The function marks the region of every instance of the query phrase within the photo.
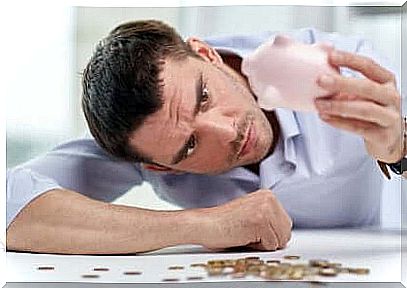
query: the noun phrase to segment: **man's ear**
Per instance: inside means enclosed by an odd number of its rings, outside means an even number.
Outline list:
[[[141,163],[141,164],[144,169],[156,172],[167,172],[175,174],[183,174],[184,172],[179,171],[175,169],[158,164]]]
[[[186,40],[186,42],[191,48],[194,51],[202,58],[206,61],[215,64],[219,64],[223,63],[223,61],[221,57],[214,48],[213,48],[203,41],[195,37],[191,37]]]

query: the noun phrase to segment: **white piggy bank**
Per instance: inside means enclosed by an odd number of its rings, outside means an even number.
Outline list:
[[[251,88],[258,98],[258,103],[261,108],[268,110],[282,107],[300,111],[316,111],[314,100],[317,97],[329,96],[328,92],[320,87],[317,83],[318,77],[324,74],[339,74],[338,69],[328,63],[328,52],[334,48],[328,43],[313,44],[311,45],[298,42],[286,36],[277,36],[272,40],[268,41],[256,49],[254,53],[243,59],[242,66],[242,72],[247,76]]]

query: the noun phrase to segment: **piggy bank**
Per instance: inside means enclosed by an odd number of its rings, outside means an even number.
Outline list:
[[[314,100],[317,97],[322,97],[329,96],[328,92],[320,87],[317,83],[317,79],[324,74],[338,74],[339,70],[328,63],[328,52],[334,48],[328,43],[313,44],[311,45],[298,42],[286,36],[279,35],[260,46],[254,53],[243,59],[242,66],[242,72],[248,79],[252,91],[256,94],[258,103],[261,108],[268,110],[281,107],[299,111],[316,111]]]

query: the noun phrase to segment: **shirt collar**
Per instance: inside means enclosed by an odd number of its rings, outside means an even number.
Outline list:
[[[223,176],[233,179],[252,181],[260,181],[260,188],[270,189],[285,177],[294,172],[297,166],[297,159],[295,143],[295,138],[301,134],[297,120],[294,112],[290,110],[281,108],[274,109],[281,128],[280,138],[273,153],[263,160],[260,164],[260,179],[253,173],[242,167],[235,168],[223,174]]]
[[[274,152],[262,161],[260,165],[260,186],[263,188],[270,188],[282,179],[287,174],[296,169],[297,165],[297,159],[294,138],[301,134],[300,131],[298,122],[294,111],[283,108],[276,108],[275,111],[281,130],[280,139]],[[235,179],[239,179],[252,181],[258,179],[257,175],[241,167],[230,170],[223,175]],[[243,58],[250,52],[243,49],[236,49],[229,47],[214,47],[218,52],[225,51],[232,52]]]

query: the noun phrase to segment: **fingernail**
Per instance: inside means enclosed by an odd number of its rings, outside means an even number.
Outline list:
[[[332,76],[326,75],[322,75],[324,76],[320,77],[320,83],[324,85],[330,85],[334,84],[334,78]]]

